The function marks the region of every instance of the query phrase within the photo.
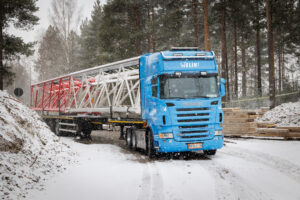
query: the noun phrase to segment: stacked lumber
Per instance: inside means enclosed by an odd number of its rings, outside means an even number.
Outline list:
[[[257,130],[255,136],[275,137],[282,137],[286,139],[299,139],[300,137],[300,127],[277,127],[276,125],[272,126],[269,126],[273,124],[271,124],[270,123],[267,127],[263,127],[257,128]],[[259,123],[257,124],[260,124],[258,127],[262,125]]]
[[[223,131],[225,136],[235,136],[239,137],[242,136],[252,137],[250,136],[261,137],[279,137],[287,139],[300,139],[300,127],[277,127],[276,124],[268,122],[255,122],[255,119],[260,118],[268,109],[250,110],[243,110],[239,108],[223,108],[224,116]]]
[[[224,114],[224,118],[223,129],[224,135],[237,136],[246,135],[251,134],[256,132],[257,124],[254,120],[261,114],[254,110],[242,110],[238,108],[224,108],[223,110]]]

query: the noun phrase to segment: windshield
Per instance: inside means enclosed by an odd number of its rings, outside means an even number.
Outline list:
[[[160,79],[160,98],[163,99],[177,99],[200,98],[209,98],[218,97],[218,93],[217,78],[216,76],[197,76],[185,75],[179,76],[163,75]]]

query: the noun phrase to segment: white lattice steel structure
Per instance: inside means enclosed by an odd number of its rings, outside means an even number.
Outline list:
[[[34,110],[71,113],[96,113],[106,115],[113,113],[127,114],[135,114],[139,115],[141,113],[140,102],[139,60],[140,56],[134,58],[128,59],[76,72],[63,76],[49,80],[34,84],[31,87],[31,105]]]

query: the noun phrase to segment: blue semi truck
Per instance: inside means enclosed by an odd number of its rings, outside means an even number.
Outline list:
[[[165,51],[143,55],[140,59],[141,102],[142,112],[142,119],[147,122],[146,139],[147,143],[146,147],[148,156],[151,156],[157,152],[182,152],[198,150],[202,150],[207,154],[212,155],[216,153],[216,150],[222,148],[224,138],[221,125],[224,119],[222,109],[221,97],[225,95],[225,79],[218,79],[218,69],[215,56],[213,52],[199,51],[192,48],[174,48],[170,51]]]
[[[54,132],[58,135],[64,132],[71,132],[81,136],[90,136],[92,130],[99,130],[105,124],[120,126],[121,139],[123,136],[129,148],[134,149],[141,148],[146,150],[148,156],[152,157],[158,153],[181,152],[197,151],[202,150],[205,154],[214,155],[218,149],[222,148],[224,139],[222,131],[223,116],[221,99],[225,94],[225,79],[219,78],[216,58],[213,52],[200,51],[195,48],[186,48],[182,47],[160,52],[145,54],[141,56],[103,65],[76,72],[31,85],[32,108],[39,111]]]

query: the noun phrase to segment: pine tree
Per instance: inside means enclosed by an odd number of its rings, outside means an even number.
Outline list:
[[[9,73],[7,69],[4,68],[4,60],[11,60],[20,55],[24,55],[29,56],[34,52],[30,49],[33,47],[33,43],[27,43],[29,44],[24,43],[22,39],[9,34],[5,31],[11,23],[17,28],[26,29],[31,29],[35,25],[36,25],[39,19],[34,14],[38,9],[36,5],[36,0],[1,0],[0,5],[0,90],[3,90],[3,80],[5,76]]]
[[[207,0],[203,0],[203,10],[204,16],[203,14],[204,18],[203,16],[204,20],[204,37],[205,49],[206,51],[210,51],[210,47],[209,32],[208,17],[208,10],[207,5],[208,7],[207,2]]]
[[[101,64],[100,57],[100,30],[101,32],[100,27],[102,19],[102,8],[100,4],[100,0],[96,0],[94,4],[92,13],[91,18],[91,20],[87,20],[87,19],[82,22],[80,29],[81,29],[80,44],[81,45],[80,50],[80,68],[84,69],[85,68],[92,67]]]

